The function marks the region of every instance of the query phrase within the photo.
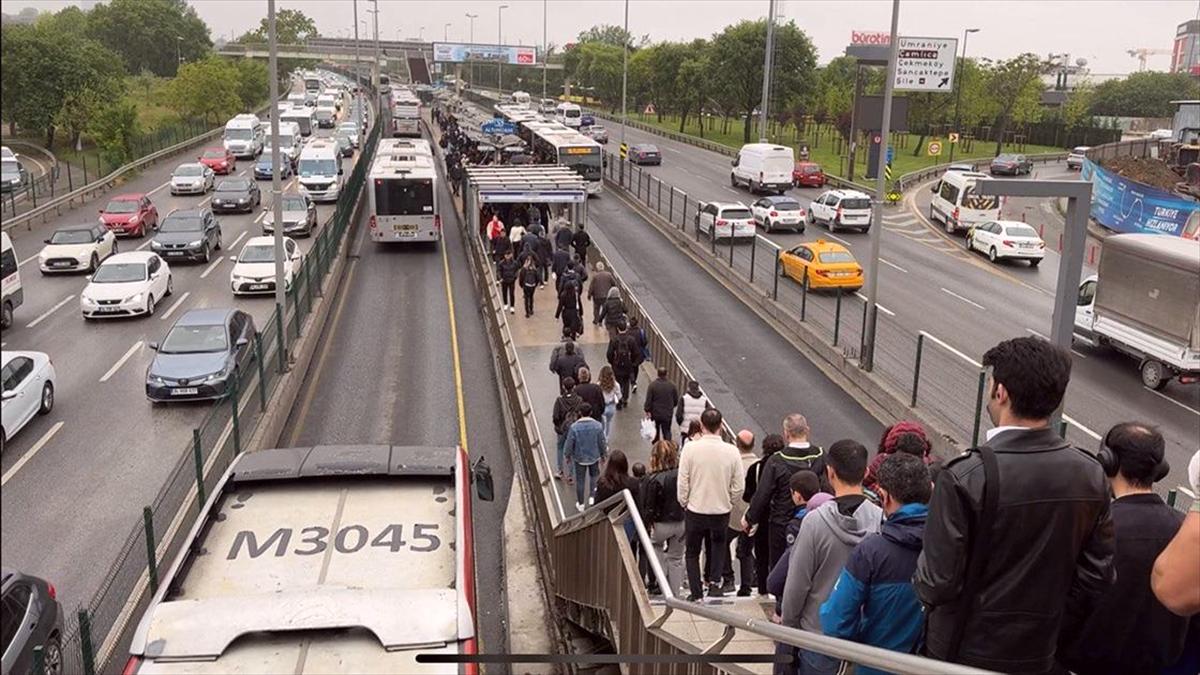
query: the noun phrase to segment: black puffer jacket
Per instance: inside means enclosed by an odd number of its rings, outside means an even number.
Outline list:
[[[667,470],[656,472],[647,476],[643,490],[642,505],[644,522],[651,525],[657,522],[679,522],[684,520],[684,509],[678,502],[677,489],[677,479],[678,471],[675,467]]]
[[[761,463],[753,496],[746,514],[746,519],[749,524],[771,523],[780,526],[786,526],[793,517],[796,508],[791,498],[790,479],[796,471],[807,469],[817,474],[822,491],[833,493],[827,478],[822,447],[811,445],[807,448],[785,447]]]
[[[970,451],[949,462],[938,478],[930,504],[922,553],[913,579],[915,591],[927,610],[926,648],[929,655],[943,660],[952,652],[955,627],[964,624],[956,662],[998,672],[1048,672],[1054,665],[1059,632],[1075,633],[1100,595],[1113,581],[1114,533],[1108,485],[1101,466],[1092,455],[1071,446],[1050,429],[1002,431],[987,444],[995,451],[998,467],[999,501],[978,587],[967,598],[963,588],[983,506],[985,474],[979,450]]]

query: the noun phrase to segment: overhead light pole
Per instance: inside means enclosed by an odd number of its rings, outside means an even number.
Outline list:
[[[361,62],[358,27],[359,22],[357,8],[357,0],[353,0],[353,14],[354,30],[355,52],[355,97],[358,104],[356,107],[357,111],[356,116],[360,137],[361,138],[365,137],[366,132],[363,126]]]
[[[181,44],[183,40],[183,36],[177,36],[177,64],[183,64],[183,59],[181,53]]]
[[[953,132],[959,134],[959,143],[962,139],[962,135],[959,129],[960,121],[960,110],[962,94],[962,90],[964,86],[965,72],[965,68],[959,74],[957,86],[953,127]],[[969,34],[979,32],[979,28],[969,28],[964,30],[963,41],[962,59],[965,67],[965,62],[967,49],[967,42]],[[955,149],[957,143],[949,143],[949,161],[953,164]]]
[[[444,24],[443,42],[448,42],[448,30],[451,25],[452,24],[448,22]]]
[[[762,98],[760,106],[760,142],[768,142],[767,133],[769,110],[771,73],[773,58],[773,50],[775,15],[776,4],[775,0],[770,0],[767,24],[762,91]]]
[[[548,0],[543,0],[543,27],[542,50],[542,91],[541,98],[545,100],[547,92],[547,24]]]
[[[281,188],[281,159],[279,151],[279,109],[276,103],[279,97],[279,88],[277,64],[277,38],[275,0],[268,0],[269,82],[269,90],[271,103],[270,112],[272,181],[272,196],[273,248],[275,279],[275,298],[278,322],[286,322],[286,294],[284,264],[285,255],[284,251]],[[281,354],[287,354],[286,337],[286,330],[281,330],[279,334]]]
[[[368,10],[373,16],[374,52],[373,77],[373,85],[376,92],[379,92],[380,78],[380,67],[379,63],[380,57],[378,10],[378,0],[373,0],[373,10]]]
[[[629,0],[625,0],[624,5],[623,65],[622,80],[622,84],[620,142],[622,149],[625,145],[626,141],[627,94],[628,55],[629,47]]]
[[[474,20],[479,16],[478,14],[466,13],[465,15],[469,20],[469,41],[473,46],[474,42]],[[469,67],[470,71],[470,83],[473,87],[475,85],[474,72],[474,61],[472,60]]]
[[[502,4],[498,6],[498,40],[497,44],[498,50],[503,47],[502,22],[502,12],[510,6],[508,5]],[[502,70],[503,62],[502,58],[497,60],[498,72],[497,92],[498,92],[503,90],[502,81]]]

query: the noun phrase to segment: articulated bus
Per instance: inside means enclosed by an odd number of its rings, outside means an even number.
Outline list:
[[[560,124],[546,125],[533,124],[531,129],[533,141],[532,147],[537,163],[558,165],[572,168],[583,177],[589,195],[602,193],[602,174],[603,168],[602,148],[598,142]]]
[[[430,145],[426,140],[383,139],[379,143],[369,174],[370,186],[369,194],[371,213],[369,221],[369,231],[372,241],[385,243],[437,242],[442,235],[438,201],[438,180]]]

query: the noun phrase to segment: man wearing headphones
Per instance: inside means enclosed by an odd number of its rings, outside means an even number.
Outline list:
[[[1155,559],[1175,535],[1184,519],[1184,514],[1168,506],[1152,489],[1153,484],[1165,478],[1171,469],[1164,457],[1165,446],[1163,436],[1154,428],[1135,421],[1115,425],[1103,438],[1097,457],[1108,478],[1114,497],[1111,512],[1115,528],[1116,550],[1115,559],[1116,581],[1099,599],[1092,614],[1074,636],[1063,635],[1059,653],[1060,663],[1079,675],[1098,673],[1159,673],[1180,659],[1188,637],[1189,619],[1174,615],[1156,599],[1151,589],[1150,578]]]

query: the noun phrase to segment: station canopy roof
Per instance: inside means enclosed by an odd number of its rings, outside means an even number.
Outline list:
[[[466,167],[465,172],[469,187],[477,193],[481,203],[581,203],[587,200],[586,186],[581,176],[570,168],[553,165],[487,165],[475,167]]]

